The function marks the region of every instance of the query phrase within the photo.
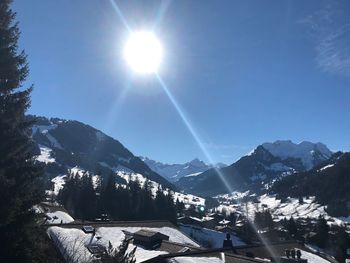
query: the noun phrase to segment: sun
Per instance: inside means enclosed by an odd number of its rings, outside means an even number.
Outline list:
[[[154,33],[149,31],[139,31],[131,34],[126,44],[124,51],[124,57],[127,63],[131,68],[135,72],[143,74],[148,74],[157,72],[158,69],[162,60],[163,52],[162,46],[160,42]]]

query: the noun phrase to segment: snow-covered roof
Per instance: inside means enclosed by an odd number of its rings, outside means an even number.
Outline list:
[[[199,247],[199,245],[177,229],[170,227],[123,227],[112,226],[100,227],[96,227],[96,234],[93,238],[92,234],[85,234],[80,228],[68,228],[53,226],[55,227],[49,227],[48,232],[49,235],[53,240],[60,251],[65,253],[65,258],[69,261],[79,260],[77,261],[91,262],[93,258],[86,246],[90,244],[99,244],[107,248],[108,248],[110,242],[114,248],[118,248],[126,236],[124,232],[134,233],[142,229],[157,232],[169,236],[169,241],[181,244],[195,247]],[[137,246],[135,253],[136,262],[141,262],[159,255],[168,253],[167,251],[151,250],[147,250]],[[135,248],[135,245],[129,243],[128,252]]]
[[[54,212],[47,213],[45,214],[49,217],[47,221],[46,222],[47,224],[51,224],[70,223],[74,221],[74,220],[68,213],[61,211],[58,211]]]
[[[302,259],[307,259],[309,263],[328,263],[331,262],[317,255],[310,252],[309,252],[302,250],[301,251],[302,255],[301,256]]]
[[[221,263],[225,262],[216,257],[179,257],[172,259],[174,263]]]
[[[202,219],[196,217],[190,216],[189,218],[196,221],[201,222],[202,222]]]
[[[215,217],[206,216],[202,218],[202,220],[203,222],[213,220],[214,218]]]
[[[231,223],[229,222],[231,221],[227,220],[223,219],[223,220],[218,223],[224,225]]]

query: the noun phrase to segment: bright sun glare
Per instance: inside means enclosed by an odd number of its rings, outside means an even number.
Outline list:
[[[124,57],[127,63],[134,71],[138,73],[145,74],[153,73],[157,71],[161,62],[163,53],[162,47],[160,42],[153,32],[145,31],[141,31],[139,32],[132,33],[127,42],[124,51]]]

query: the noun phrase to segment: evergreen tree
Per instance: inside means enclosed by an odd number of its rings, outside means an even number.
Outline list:
[[[270,230],[274,229],[273,228],[274,223],[272,217],[271,213],[270,213],[269,209],[267,209],[262,212],[256,211],[255,214],[254,220],[254,224],[260,228],[267,228]]]
[[[92,178],[89,174],[85,174],[81,179],[81,187],[79,195],[79,203],[78,205],[81,213],[81,217],[84,221],[86,219],[89,220],[93,220],[96,216],[96,206],[97,200],[95,191],[93,185]]]
[[[336,259],[340,262],[345,262],[346,255],[347,249],[349,245],[349,239],[348,235],[344,226],[342,226],[336,231],[335,236],[335,255]]]
[[[304,200],[302,196],[299,196],[298,200],[299,199],[298,201],[300,205],[304,204]]]
[[[178,198],[177,197],[176,202],[175,204],[177,213],[182,214],[182,213],[185,209],[185,206],[183,202],[180,202]]]
[[[135,263],[136,261],[135,257],[134,255],[137,247],[135,245],[135,248],[130,252],[126,252],[128,248],[129,242],[127,239],[124,239],[120,246],[116,249],[114,249],[111,245],[108,249],[108,254],[102,256],[102,262],[109,263]]]
[[[293,217],[291,217],[287,222],[287,227],[286,227],[289,233],[292,237],[295,237],[297,235],[298,231],[297,225]]]
[[[161,219],[166,219],[166,216],[167,212],[164,208],[166,207],[167,202],[166,197],[163,192],[161,188],[162,187],[158,187],[156,194],[155,203],[157,214],[160,220]]]
[[[329,236],[329,227],[326,220],[322,217],[319,217],[316,227],[316,235],[314,240],[317,245],[322,248],[325,248],[328,242]]]
[[[67,178],[64,188],[59,192],[58,199],[65,207],[69,212],[69,213],[74,215],[75,217],[79,217],[80,219],[80,209],[79,205],[80,197],[81,184],[79,176],[75,175],[72,175]]]
[[[264,218],[265,222],[264,222],[266,226],[269,230],[272,230],[274,226],[273,218],[272,217],[271,213],[269,209],[268,209],[264,211]]]
[[[169,190],[167,195],[166,198],[166,215],[165,219],[168,220],[174,224],[178,223],[177,222],[177,218],[176,207],[174,201],[173,195],[171,191]]]
[[[115,181],[115,178],[113,174],[110,174],[106,180],[103,180],[102,184],[101,195],[99,206],[101,211],[101,213],[107,213],[111,215],[114,219],[117,216],[115,212],[114,212],[116,204],[117,192]]]
[[[35,165],[32,150],[32,146],[30,138],[32,123],[26,120],[25,113],[30,104],[30,95],[32,87],[25,89],[22,85],[28,74],[28,67],[24,51],[18,52],[18,41],[20,34],[18,23],[15,22],[15,14],[10,8],[11,0],[1,0],[0,3],[0,157],[0,234],[0,253],[2,262],[27,262],[32,260],[38,252],[35,246],[39,243],[34,241],[37,232],[30,230],[34,228],[34,222],[35,216],[31,208],[42,200],[44,193],[42,186],[43,171]]]
[[[141,194],[140,202],[140,207],[139,211],[140,215],[142,215],[145,220],[155,219],[155,209],[154,202],[152,196],[151,190],[149,188],[149,182],[150,181],[146,180],[143,187]]]

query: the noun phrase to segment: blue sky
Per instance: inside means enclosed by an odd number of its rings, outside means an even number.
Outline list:
[[[350,15],[350,3],[346,1],[257,1],[116,1],[128,24],[134,30],[154,28],[164,47],[164,58],[159,73],[192,125],[203,144],[214,160],[229,164],[263,142],[288,139],[298,142],[305,140],[325,143],[331,150],[350,150]],[[170,163],[185,162],[197,157],[207,161],[205,156],[154,76],[138,76],[132,73],[123,60],[122,52],[128,33],[116,11],[109,0],[63,0],[59,1],[17,0],[13,5],[22,32],[20,43],[27,53],[31,72],[26,84],[34,83],[30,113],[34,114],[82,121],[99,129],[120,141],[135,154]]]

